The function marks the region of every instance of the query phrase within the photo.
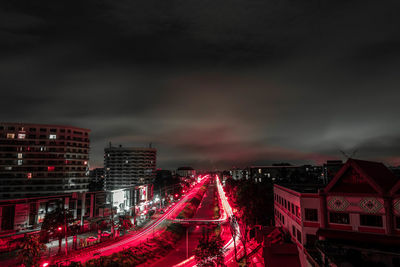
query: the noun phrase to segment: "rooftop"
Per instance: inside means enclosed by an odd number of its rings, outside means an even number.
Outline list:
[[[294,184],[282,183],[278,183],[277,185],[290,189],[299,193],[318,193],[318,190],[325,187],[325,185],[323,184]]]

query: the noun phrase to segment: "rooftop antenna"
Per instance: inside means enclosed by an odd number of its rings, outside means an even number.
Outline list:
[[[353,158],[357,152],[358,150],[359,149],[355,149],[350,155],[345,152],[341,150],[339,151],[348,159]]]
[[[109,143],[109,148],[113,147],[112,146],[111,140]]]
[[[152,142],[149,143],[149,148],[152,148]]]

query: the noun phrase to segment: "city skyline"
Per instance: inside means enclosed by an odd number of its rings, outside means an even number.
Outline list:
[[[199,3],[192,1],[165,3],[161,1],[150,1],[139,3],[109,1],[72,3],[68,1],[48,2],[26,3],[20,5],[2,2],[0,14],[2,26],[0,33],[0,85],[3,90],[0,121],[5,122],[39,123],[76,126],[91,129],[91,167],[102,167],[104,149],[109,142],[131,146],[146,146],[151,142],[158,150],[158,167],[169,169],[187,165],[197,168],[211,169],[279,162],[320,164],[328,159],[345,159],[340,150],[350,154],[356,151],[356,158],[381,161],[388,165],[400,165],[399,140],[400,127],[397,123],[399,91],[399,20],[395,8],[370,1],[357,1],[313,4],[309,3],[238,1],[227,4],[214,1]]]

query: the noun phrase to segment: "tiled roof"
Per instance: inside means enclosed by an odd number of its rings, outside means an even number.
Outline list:
[[[379,162],[375,162],[355,159],[349,159],[348,162],[350,163],[354,163],[380,187],[382,188],[384,192],[389,192],[392,188],[399,180],[385,165]]]

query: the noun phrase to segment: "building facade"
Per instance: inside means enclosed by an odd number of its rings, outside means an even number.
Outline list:
[[[281,165],[278,164],[270,166],[249,166],[243,174],[247,179],[251,179],[256,182],[268,181],[275,182],[303,183],[313,181],[317,182],[320,178],[322,174],[322,168],[319,166],[304,165],[298,166],[293,166],[289,164],[283,164]]]
[[[24,198],[45,195],[62,194],[72,192],[87,192],[89,183],[88,169],[89,151],[89,134],[90,130],[81,128],[66,126],[34,124],[24,123],[0,123],[0,199]]]
[[[245,178],[246,176],[246,170],[241,169],[237,168],[233,168],[235,169],[230,170],[230,174],[233,180],[241,180]]]
[[[111,146],[105,149],[104,163],[105,173],[105,186],[106,190],[114,190],[132,187],[139,185],[152,183],[154,181],[156,172],[156,158],[157,150],[154,148],[126,147],[118,146],[120,147],[113,147]]]
[[[90,179],[89,190],[92,191],[99,191],[104,190],[105,177],[104,174],[104,168],[96,168],[92,170],[91,169],[89,173]]]
[[[0,237],[7,234],[12,234],[24,231],[34,230],[40,229],[40,226],[46,214],[57,208],[65,208],[70,210],[76,220],[80,220],[82,221],[99,216],[104,216],[104,210],[106,209],[110,210],[110,206],[106,204],[106,193],[102,191],[94,192],[72,193],[43,196],[29,198],[19,199],[0,200]]]
[[[299,248],[302,266],[316,265],[308,251],[313,250],[316,240],[327,240],[340,243],[343,249],[348,243],[357,244],[367,244],[372,247],[378,244],[381,251],[375,255],[383,255],[387,246],[390,251],[392,246],[400,247],[400,180],[381,163],[349,159],[336,174],[326,187],[318,189],[317,187],[302,187],[274,185],[275,224],[283,227],[290,235]],[[392,250],[390,255],[395,255]]]
[[[178,176],[183,177],[187,177],[194,178],[196,174],[196,170],[195,170],[191,167],[179,167],[176,172]]]

